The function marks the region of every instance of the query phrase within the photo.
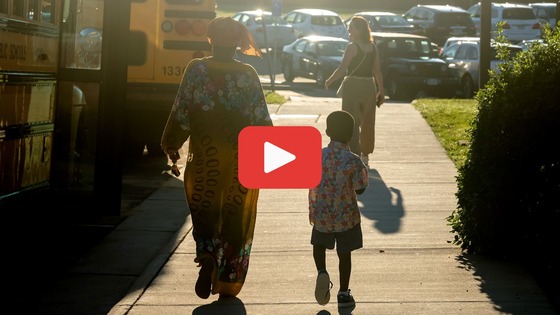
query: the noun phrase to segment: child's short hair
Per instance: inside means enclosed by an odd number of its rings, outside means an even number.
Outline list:
[[[342,110],[339,111],[335,111],[329,114],[326,121],[327,123],[327,134],[332,140],[341,142],[346,143],[350,141],[352,137],[354,126],[354,120],[350,113]]]

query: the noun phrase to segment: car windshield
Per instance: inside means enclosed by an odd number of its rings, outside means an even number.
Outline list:
[[[437,20],[438,24],[443,25],[451,26],[456,25],[468,25],[472,24],[472,21],[470,15],[466,13],[455,13],[451,12],[453,13],[440,14],[436,15],[435,20]]]
[[[529,8],[511,8],[507,9],[504,9],[503,14],[503,19],[509,19],[526,20],[535,19],[535,16],[533,10]]]
[[[409,25],[409,23],[404,18],[397,16],[376,16],[375,18],[381,25],[392,26],[398,26]]]
[[[393,39],[388,39],[383,43],[381,44],[385,51],[386,56],[390,57],[394,57],[414,59],[429,59],[430,57],[431,49],[429,40],[424,39],[408,38],[391,38]]]
[[[334,41],[330,42],[322,42],[318,43],[318,48],[320,55],[325,56],[343,56],[344,52],[346,48],[347,44],[346,42],[338,41]]]
[[[287,25],[288,23],[284,20],[279,17],[274,17],[270,15],[265,15],[264,18],[264,23],[267,25],[277,24],[282,25]],[[263,22],[263,16],[256,16],[255,18],[255,22],[258,24],[262,24]]]
[[[556,15],[556,7],[554,6],[547,6],[549,7],[544,7],[545,10],[550,17],[555,17]]]
[[[331,26],[342,25],[343,23],[341,19],[339,17],[335,16],[313,16],[311,20],[311,24],[315,25],[326,26]]]

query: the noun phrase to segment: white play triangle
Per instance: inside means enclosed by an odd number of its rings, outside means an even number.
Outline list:
[[[269,173],[295,160],[297,156],[269,142],[264,142],[264,172],[268,174]]]

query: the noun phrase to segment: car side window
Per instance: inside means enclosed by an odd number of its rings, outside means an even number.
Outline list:
[[[411,9],[411,10],[403,15],[403,17],[407,19],[412,20],[416,19],[416,14],[417,10],[415,9]]]
[[[336,52],[334,45],[333,45],[329,43],[321,43],[316,47],[318,48],[317,51],[319,55],[327,56],[331,56],[335,55],[335,50]]]
[[[287,14],[289,15],[285,16],[285,20],[290,23],[294,23],[295,14]]]
[[[421,20],[425,21],[429,19],[429,12],[426,10],[418,10],[417,18],[420,20]]]
[[[315,55],[317,54],[316,49],[316,43],[312,42],[309,42],[307,46],[305,48],[305,52],[309,54]]]
[[[459,45],[458,44],[454,44],[452,45],[442,53],[442,57],[445,59],[455,59],[456,53],[459,47]]]
[[[435,18],[435,13],[431,11],[427,10],[426,11],[425,19],[429,21],[433,21],[435,19],[434,16]]]
[[[295,18],[295,23],[303,23],[305,21],[306,17],[305,15],[301,14],[297,14],[297,16]]]
[[[405,40],[404,43],[405,43],[406,51],[409,52],[415,52],[417,50],[415,41],[413,40]]]
[[[540,19],[548,19],[548,18],[547,14],[545,10],[540,8],[537,8],[535,11],[536,16]]]
[[[248,26],[250,26],[250,21],[248,20],[251,18],[247,15],[242,15],[239,20],[239,22],[240,22],[245,25]]]
[[[472,60],[478,60],[478,50],[474,47],[469,47],[467,55],[467,59]]]
[[[478,6],[472,6],[468,11],[468,12],[471,16],[472,17],[476,18],[480,18],[480,7]]]
[[[301,53],[303,52],[307,43],[307,41],[306,40],[302,40],[300,41],[294,46],[294,50],[295,50]]]
[[[323,17],[319,16],[314,16],[312,17],[311,18],[311,24],[314,25],[326,25],[324,21],[323,22]]]
[[[429,55],[431,51],[431,46],[429,41],[421,41],[420,44],[420,51],[424,54],[425,54]]]
[[[459,47],[455,55],[455,59],[467,59],[467,55],[468,47],[463,46],[459,46]]]

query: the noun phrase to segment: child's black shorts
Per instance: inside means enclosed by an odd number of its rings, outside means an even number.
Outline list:
[[[349,252],[363,247],[363,242],[361,226],[362,225],[358,224],[350,229],[342,232],[326,233],[320,232],[313,228],[311,238],[311,244],[317,246],[322,246],[329,249],[334,249],[336,243],[337,252]]]

